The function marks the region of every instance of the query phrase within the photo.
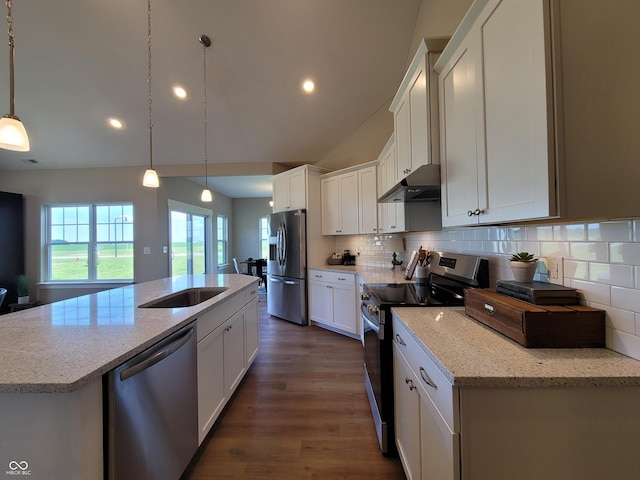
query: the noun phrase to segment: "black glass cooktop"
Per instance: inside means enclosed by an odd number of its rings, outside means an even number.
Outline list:
[[[457,292],[449,290],[443,290],[440,286],[433,284],[400,283],[400,284],[378,283],[374,284],[365,284],[366,290],[375,297],[375,303],[382,305],[406,306],[464,305],[464,300],[462,294],[462,289]]]

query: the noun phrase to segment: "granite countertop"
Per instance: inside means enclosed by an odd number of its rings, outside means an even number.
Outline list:
[[[404,270],[403,266],[396,267],[395,269],[387,268],[361,266],[357,265],[353,266],[339,265],[325,265],[310,267],[308,267],[309,269],[339,272],[346,272],[356,274],[363,278],[366,283],[412,283],[416,280],[408,280],[404,278]]]
[[[257,284],[258,278],[245,275],[222,275],[182,276],[162,279],[82,296],[0,316],[0,392],[62,393],[75,391],[93,379],[112,369],[177,330],[193,321],[202,313],[224,302],[253,283]],[[193,287],[219,287],[229,288],[215,297],[192,307],[161,309],[138,308],[137,306],[166,295]]]
[[[465,315],[463,307],[431,308],[404,308],[393,308],[393,311],[408,328],[425,352],[454,386],[465,387],[601,387],[640,386],[640,362],[606,348],[564,349],[527,349],[488,327]]]

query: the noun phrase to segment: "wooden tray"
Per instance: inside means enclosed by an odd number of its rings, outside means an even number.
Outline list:
[[[465,313],[471,317],[501,333],[527,348],[576,348],[605,347],[605,311],[581,305],[536,305],[497,293],[492,289],[470,289],[465,292]]]

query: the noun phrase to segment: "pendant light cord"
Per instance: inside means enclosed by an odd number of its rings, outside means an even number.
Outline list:
[[[149,151],[150,169],[153,169],[153,151],[152,132],[153,128],[152,119],[152,87],[151,64],[151,0],[147,0],[147,4],[148,16],[147,14],[148,34],[148,117],[149,139]]]
[[[7,14],[6,20],[8,24],[9,52],[10,83],[10,109],[9,118],[15,118],[15,98],[14,75],[14,46],[15,48],[14,39],[13,21],[12,8],[12,0],[6,0]]]
[[[198,38],[203,47],[203,93],[204,139],[204,149],[205,171],[205,188],[208,189],[208,153],[207,130],[208,121],[207,110],[207,79],[206,56],[206,49],[212,44],[208,36],[203,34]]]
[[[203,80],[203,99],[204,121],[204,149],[205,171],[205,187],[208,188],[208,158],[207,125],[208,121],[207,110],[207,84],[206,61],[206,51],[207,45],[203,41],[203,73],[204,71]]]

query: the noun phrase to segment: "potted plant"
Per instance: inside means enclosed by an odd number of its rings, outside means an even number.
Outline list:
[[[510,257],[512,271],[516,282],[532,282],[537,266],[537,260],[532,253],[525,252],[518,252]]]
[[[17,286],[18,304],[22,304],[29,303],[30,299],[29,294],[29,280],[27,276],[23,274],[20,274],[17,279]]]

